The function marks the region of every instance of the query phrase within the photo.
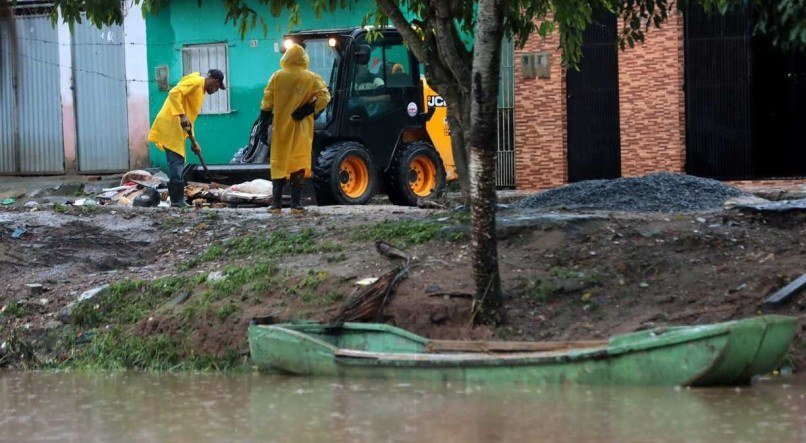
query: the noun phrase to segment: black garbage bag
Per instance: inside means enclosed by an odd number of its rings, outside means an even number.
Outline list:
[[[152,207],[157,206],[160,202],[160,196],[158,191],[154,188],[150,187],[146,187],[143,193],[134,198],[132,205],[136,207]]]
[[[250,134],[249,144],[237,151],[231,160],[229,164],[260,163],[268,163],[270,155],[270,142],[272,126],[269,120],[258,118],[253,125]]]

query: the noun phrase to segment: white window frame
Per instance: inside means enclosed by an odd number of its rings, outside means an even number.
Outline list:
[[[221,70],[224,74],[224,82],[227,88],[206,97],[200,114],[208,115],[227,114],[232,112],[230,105],[230,89],[228,61],[228,44],[225,42],[185,45],[181,48],[183,76],[199,71],[202,76],[206,76],[207,72],[211,69],[216,68]],[[195,59],[191,58],[195,55]]]

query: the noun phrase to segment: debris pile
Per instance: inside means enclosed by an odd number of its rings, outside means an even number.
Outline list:
[[[220,207],[224,207],[232,205],[243,205],[266,206],[270,205],[272,200],[271,189],[272,186],[270,181],[261,179],[257,179],[249,182],[228,186],[221,185],[214,183],[210,184],[202,183],[189,183],[186,187],[186,195],[194,207],[200,207],[205,206]]]
[[[518,203],[518,207],[525,209],[551,210],[556,209],[581,210],[600,210],[638,212],[659,212],[663,213],[701,211],[722,208],[725,201],[729,199],[747,195],[741,190],[718,181],[682,174],[662,172],[639,177],[608,180],[592,180],[575,183],[527,197]]]
[[[154,174],[144,170],[135,170],[127,172],[121,179],[120,185],[116,187],[102,189],[102,191],[97,197],[98,201],[102,204],[126,206],[134,206],[136,201],[143,202],[144,198],[137,199],[141,196],[154,196],[153,192],[157,192],[158,201],[153,201],[146,202],[136,205],[151,206],[167,206],[168,193],[165,187],[168,181],[167,175],[162,172],[158,172]],[[150,189],[155,191],[146,191]]]
[[[229,186],[216,183],[206,183],[188,182],[185,188],[185,195],[187,200],[197,207],[225,207],[235,205],[268,206],[271,202],[271,182],[263,179],[257,179],[251,181]],[[103,189],[97,197],[99,204],[126,206],[169,206],[167,187],[168,177],[162,171],[154,174],[144,170],[134,170],[126,173],[122,178],[119,186]],[[74,204],[79,205],[94,203],[88,201]]]

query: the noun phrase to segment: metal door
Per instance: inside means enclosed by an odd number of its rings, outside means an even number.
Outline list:
[[[698,6],[689,6],[685,12],[684,20],[686,130],[686,172],[693,175],[722,179],[737,179],[754,177],[753,166],[750,80],[752,61],[751,57],[750,20],[746,13],[732,12],[725,15],[717,14],[708,15]]]
[[[11,56],[9,31],[3,30],[2,59],[0,86],[2,93],[2,117],[0,121],[3,134],[0,138],[0,173],[11,174],[51,174],[64,172],[64,151],[61,104],[59,82],[59,46],[57,33],[48,16],[16,16],[14,20],[17,42],[17,56],[15,61]],[[16,69],[17,76],[16,89],[11,79]]]
[[[567,71],[568,163],[568,178],[570,182],[593,179],[608,179],[621,177],[618,81],[618,56],[616,44],[616,17],[610,13],[602,12],[594,14],[594,20],[585,31],[581,62],[578,71],[572,69]]]
[[[801,177],[806,175],[806,108],[806,50],[798,51],[784,49],[773,44],[767,36],[757,35],[752,38],[752,75],[751,90],[752,98],[751,111],[752,121],[753,175],[758,178]]]
[[[128,127],[127,118],[127,88],[124,55],[124,37],[122,27],[117,25],[99,29],[87,21],[74,26],[72,51],[73,67],[73,90],[76,116],[77,138],[77,159],[79,172],[86,173],[119,172],[129,169]]]

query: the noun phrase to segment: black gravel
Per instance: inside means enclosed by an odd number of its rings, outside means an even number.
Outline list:
[[[718,181],[683,174],[665,173],[650,174],[642,177],[624,178],[609,180],[592,180],[575,183],[527,197],[518,203],[519,208],[548,210],[557,209],[582,210],[601,210],[639,212],[683,212],[709,210],[722,208],[725,200],[747,194],[739,189]]]

